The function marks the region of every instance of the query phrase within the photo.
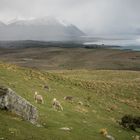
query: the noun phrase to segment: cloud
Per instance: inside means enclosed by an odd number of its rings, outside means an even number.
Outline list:
[[[62,18],[76,25],[80,28],[86,32],[90,34],[134,34],[138,27],[139,29],[140,27],[140,15],[139,17],[140,9],[140,0],[0,0],[0,19],[4,21],[7,21],[16,17],[28,18],[33,17],[54,16]]]

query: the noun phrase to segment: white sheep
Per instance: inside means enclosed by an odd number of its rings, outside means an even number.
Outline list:
[[[53,108],[57,110],[61,109],[63,112],[63,108],[59,101],[58,101],[55,97],[52,102],[52,104]]]
[[[133,136],[134,140],[140,140],[140,136],[136,135],[137,136]]]
[[[44,101],[42,95],[39,95],[37,91],[36,93],[35,91],[34,98],[37,104],[38,103],[44,104]]]

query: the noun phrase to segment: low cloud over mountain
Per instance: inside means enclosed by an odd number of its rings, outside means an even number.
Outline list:
[[[70,24],[62,20],[56,18],[50,17],[44,17],[46,18],[30,19],[26,20],[16,19],[11,21],[7,24],[5,24],[2,22],[0,22],[0,40],[41,40],[52,41],[71,40],[77,39],[86,34],[83,32],[73,24]]]

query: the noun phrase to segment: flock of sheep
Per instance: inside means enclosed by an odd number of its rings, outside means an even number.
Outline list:
[[[54,109],[63,111],[63,108],[60,102],[55,98],[54,98],[52,102],[52,106]],[[34,95],[35,102],[37,103],[44,104],[44,101],[42,95],[38,94],[37,90]],[[110,135],[108,135],[107,130],[103,129],[102,131],[101,129],[101,134],[110,140],[115,140],[115,138]],[[67,100],[72,101],[73,99],[73,97],[69,96],[65,96],[64,99]],[[79,102],[78,104],[80,104]]]
[[[54,98],[52,102],[52,107],[57,110],[62,110],[63,112],[63,108],[60,102],[55,98]],[[42,95],[39,95],[37,91],[36,91],[34,95],[35,102],[38,103],[44,104],[44,101]],[[65,101],[68,97],[64,97]]]
[[[63,111],[63,108],[60,102],[55,98],[52,100],[52,106],[55,110],[59,110]],[[100,134],[107,138],[107,139],[111,140],[115,140],[116,139],[112,136],[108,134],[107,129],[104,128],[100,130]],[[38,94],[37,90],[34,95],[35,102],[37,103],[44,104],[44,100],[42,95]],[[64,100],[73,101],[73,97],[69,96],[65,96],[64,99]],[[140,137],[139,136],[135,136],[134,139],[135,140],[140,140]],[[77,103],[80,105],[84,105],[83,104],[81,101]]]

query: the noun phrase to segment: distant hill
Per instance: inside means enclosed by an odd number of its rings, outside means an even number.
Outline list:
[[[18,19],[10,21],[9,24],[5,24],[1,22],[0,23],[0,40],[38,40],[53,41],[74,40],[80,38],[81,36],[85,36],[85,33],[80,30],[79,28],[72,24],[70,24],[62,20],[56,18],[50,17],[46,17],[44,18],[33,19],[27,20],[18,20]]]

